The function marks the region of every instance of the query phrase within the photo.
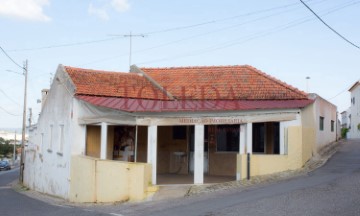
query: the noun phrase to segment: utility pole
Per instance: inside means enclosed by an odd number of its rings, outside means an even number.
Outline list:
[[[24,71],[25,80],[24,93],[24,99],[23,112],[23,116],[22,135],[21,149],[20,168],[20,175],[19,177],[20,183],[23,183],[24,167],[24,158],[25,150],[24,152],[25,144],[25,140],[26,122],[26,114],[27,96],[27,86],[28,68],[28,61],[26,60],[23,67]]]
[[[13,166],[15,164],[16,158],[16,129],[15,132],[14,144],[13,155]]]
[[[129,52],[129,68],[131,67],[132,53],[132,38],[135,37],[144,37],[147,35],[141,34],[132,34],[131,30],[130,33],[131,34],[119,35],[111,35],[114,36],[118,36],[129,37],[130,47],[129,46],[130,51]]]

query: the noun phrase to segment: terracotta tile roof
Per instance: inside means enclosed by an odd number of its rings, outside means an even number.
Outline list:
[[[194,67],[182,67],[160,68],[140,68],[142,70],[172,94],[175,98],[180,99],[209,100],[307,100],[307,95],[305,93],[250,66],[245,65],[243,66],[216,66]]]
[[[76,95],[108,96],[109,97],[137,98],[146,99],[154,99],[167,100],[167,97],[157,88],[152,85],[147,79],[142,76],[138,74],[133,73],[117,72],[112,72],[96,70],[85,69],[66,66],[64,68],[69,75],[76,87]]]

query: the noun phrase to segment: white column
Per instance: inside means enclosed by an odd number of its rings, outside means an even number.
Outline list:
[[[157,126],[155,125],[152,125],[148,126],[148,143],[147,162],[151,164],[152,164],[152,184],[155,185],[156,185],[157,167]]]
[[[103,122],[101,124],[101,142],[100,155],[100,159],[106,159],[107,153],[107,139],[108,135],[107,130],[108,132],[108,127],[107,123]]]
[[[239,145],[240,145],[239,148],[239,154],[244,154],[245,152],[246,136],[246,127],[245,127],[246,125],[245,124],[241,124],[240,127],[240,136],[239,140],[240,138]]]
[[[245,154],[246,137],[246,126],[245,124],[241,124],[240,126],[239,147],[239,154]],[[241,180],[241,170],[237,169],[238,172],[236,174],[236,178],[237,180]],[[242,167],[241,163],[239,164],[237,165],[241,167]]]
[[[203,184],[204,178],[204,125],[195,125],[195,134],[194,153],[194,184]]]
[[[280,122],[280,128],[279,126],[280,131],[279,133],[280,139],[279,137],[280,141],[279,139],[280,142],[279,144],[280,146],[280,155],[284,155],[285,153],[285,126],[284,122]]]
[[[246,128],[246,147],[247,151],[245,152],[252,154],[252,128],[253,124],[251,123],[247,123]]]

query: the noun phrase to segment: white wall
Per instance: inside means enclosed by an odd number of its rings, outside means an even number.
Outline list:
[[[30,132],[29,145],[26,149],[25,159],[24,184],[30,188],[44,193],[66,198],[68,197],[69,191],[70,164],[72,137],[73,132],[72,127],[74,123],[73,106],[72,86],[68,79],[67,75],[62,70],[62,66],[59,66],[46,101],[40,116],[36,127]]]
[[[357,85],[357,87],[354,87],[351,92],[351,98],[355,98],[355,102],[351,103],[350,110],[351,117],[350,122],[350,127],[348,134],[347,134],[350,139],[360,138],[360,131],[357,126],[360,122],[360,85]]]
[[[316,148],[317,150],[332,142],[336,141],[337,127],[336,129],[337,121],[337,107],[319,96],[317,96],[314,104],[315,118],[315,125],[314,125],[316,133]],[[324,129],[320,131],[320,116],[325,118],[324,119]],[[331,129],[331,121],[334,121],[334,129],[332,132]]]

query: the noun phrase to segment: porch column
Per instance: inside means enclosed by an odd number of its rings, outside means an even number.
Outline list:
[[[149,126],[148,127],[148,142],[147,161],[148,163],[152,164],[152,184],[155,185],[156,185],[157,167],[157,125],[151,125]]]
[[[107,154],[107,142],[108,134],[107,130],[108,132],[108,127],[107,123],[103,122],[101,124],[101,142],[100,155],[100,159],[104,159],[105,161]]]
[[[279,133],[280,139],[280,144],[279,142],[280,148],[278,149],[280,149],[279,153],[280,155],[284,155],[285,153],[285,143],[286,139],[285,134],[285,124],[284,122],[280,122],[280,129]]]
[[[243,154],[245,153],[246,137],[246,128],[245,126],[247,125],[241,124],[240,127],[240,139],[239,154]]]
[[[245,124],[241,124],[240,126],[239,147],[239,151],[240,159],[242,156],[243,158],[245,153],[246,137],[246,126]],[[240,180],[244,177],[241,175],[243,167],[242,160],[239,160],[237,166],[240,166],[236,168],[238,169],[237,170],[236,177],[237,180]]]
[[[204,125],[195,125],[195,133],[194,152],[194,184],[203,184],[204,180]]]
[[[252,154],[252,132],[253,124],[251,123],[247,123],[246,128],[246,153],[248,153]]]

